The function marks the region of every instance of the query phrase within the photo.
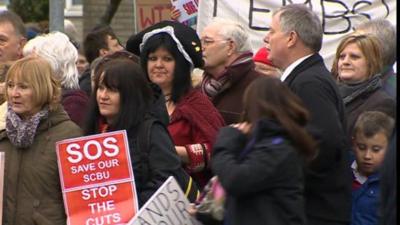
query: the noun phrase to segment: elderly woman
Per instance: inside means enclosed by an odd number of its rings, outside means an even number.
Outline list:
[[[53,76],[61,82],[62,90],[62,94],[61,103],[73,122],[82,127],[86,114],[85,115],[88,102],[88,97],[85,92],[79,89],[79,75],[76,64],[78,57],[78,53],[76,48],[70,41],[67,35],[59,32],[52,33],[38,36],[31,40],[24,46],[23,53],[26,56],[33,53],[40,56],[44,59],[49,62],[55,72]]]
[[[140,53],[142,67],[150,81],[160,87],[165,98],[166,107],[170,118],[170,122],[168,128],[174,142],[176,150],[188,171],[200,187],[204,186],[212,175],[209,169],[209,162],[211,153],[212,145],[215,139],[219,128],[224,125],[223,118],[207,97],[197,90],[192,87],[191,78],[192,69],[203,65],[201,45],[199,38],[194,30],[180,23],[171,21],[163,21],[148,28],[130,39],[127,44],[127,49],[139,55],[138,49]]]
[[[344,38],[338,46],[332,69],[332,74],[336,77],[346,110],[347,122],[347,134],[351,135],[355,121],[362,112],[371,110],[382,111],[390,116],[394,117],[395,113],[395,101],[383,91],[379,73],[382,69],[381,54],[378,40],[374,36],[354,34]]]
[[[59,83],[54,77],[52,67],[44,59],[28,57],[18,60],[9,69],[6,80],[6,96],[8,104],[8,110],[6,118],[6,129],[0,132],[0,151],[4,151],[6,158],[4,184],[4,208],[3,224],[23,225],[30,224],[45,224],[62,225],[66,224],[66,217],[64,209],[58,169],[55,143],[60,140],[81,136],[81,129],[74,123],[70,119],[59,103],[61,89]]]

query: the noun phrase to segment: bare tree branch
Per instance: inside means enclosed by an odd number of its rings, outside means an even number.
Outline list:
[[[107,8],[102,17],[100,18],[99,23],[101,24],[105,24],[109,25],[111,22],[122,0],[109,0],[109,3]]]

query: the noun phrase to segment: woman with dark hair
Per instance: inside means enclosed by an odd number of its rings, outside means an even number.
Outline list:
[[[139,57],[125,50],[121,50],[105,56],[97,58],[92,62],[97,64],[92,68],[91,77],[92,84],[92,89],[94,89],[94,81],[96,78],[96,76],[100,76],[103,71],[105,64],[110,61],[117,59],[125,59],[130,60],[135,63],[139,63],[140,59]],[[165,99],[163,95],[159,86],[153,83],[149,82],[151,88],[153,93],[153,99],[152,106],[150,112],[151,114],[166,126],[168,126],[169,122],[169,118],[165,104]],[[147,76],[143,73],[142,73],[145,77]]]
[[[194,30],[177,22],[169,21],[163,21],[143,31],[132,38],[128,41],[127,50],[133,50],[138,55],[136,51],[140,50],[141,64],[149,80],[160,87],[165,98],[167,110],[170,118],[168,129],[173,139],[175,145],[175,149],[185,165],[187,170],[201,188],[205,185],[211,176],[211,173],[208,166],[210,158],[212,146],[219,128],[224,125],[223,118],[206,96],[199,91],[194,89],[191,82],[191,74],[194,67],[201,67],[203,64],[201,46],[199,38]]]
[[[315,156],[316,144],[312,137],[305,129],[310,115],[299,98],[294,94],[279,79],[272,77],[262,77],[253,81],[247,88],[243,99],[244,107],[243,122],[226,127],[221,129],[216,140],[212,161],[212,168],[226,192],[226,199],[224,224],[234,225],[239,224],[271,224],[275,225],[284,224],[305,224],[304,200],[303,193],[304,188],[303,159],[310,160]]]
[[[128,59],[114,59],[104,64],[104,68],[100,76],[96,76],[93,94],[91,97],[91,106],[86,128],[85,133],[86,135],[119,130],[126,130],[127,134],[135,180],[136,189],[138,194],[139,204],[141,207],[165,181],[170,176],[179,176],[183,171],[179,157],[174,150],[174,146],[165,127],[159,122],[155,122],[150,128],[150,136],[147,150],[141,147],[138,143],[138,136],[142,131],[142,124],[151,117],[150,112],[153,94],[151,89],[139,65]]]

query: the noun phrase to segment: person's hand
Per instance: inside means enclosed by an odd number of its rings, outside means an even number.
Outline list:
[[[243,123],[239,123],[230,125],[230,126],[235,128],[242,132],[242,133],[247,135],[250,131],[252,126],[250,123],[244,122]]]
[[[189,208],[187,210],[189,214],[190,215],[194,217],[196,216],[197,210],[196,205],[194,203],[190,203],[192,204],[189,204]]]
[[[260,73],[267,76],[272,76],[278,78],[282,75],[279,69],[270,65],[258,62],[255,62],[255,70]]]
[[[181,13],[179,9],[175,8],[175,6],[172,6],[171,10],[171,14],[170,16],[172,20],[178,20],[178,19],[181,15]]]

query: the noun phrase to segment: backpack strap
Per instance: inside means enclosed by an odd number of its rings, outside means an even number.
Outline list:
[[[160,123],[166,130],[169,136],[167,128],[162,124],[162,122],[151,116],[146,116],[143,122],[139,126],[137,133],[136,141],[140,159],[141,161],[142,169],[143,173],[141,181],[143,185],[148,182],[153,176],[149,161],[151,133],[151,128],[154,123]],[[196,183],[195,183],[190,175],[186,173],[186,171],[182,168],[180,168],[179,173],[175,174],[174,176],[177,180],[179,184],[184,192],[185,196],[189,199],[190,202],[194,202],[196,200],[200,193]]]
[[[137,145],[140,155],[140,160],[142,161],[141,166],[142,164],[142,170],[143,174],[141,182],[144,184],[145,183],[152,177],[152,172],[150,167],[149,158],[150,148],[151,132],[151,128],[153,124],[157,122],[158,121],[154,118],[150,116],[146,116],[144,120],[140,125],[138,130],[136,139]]]

